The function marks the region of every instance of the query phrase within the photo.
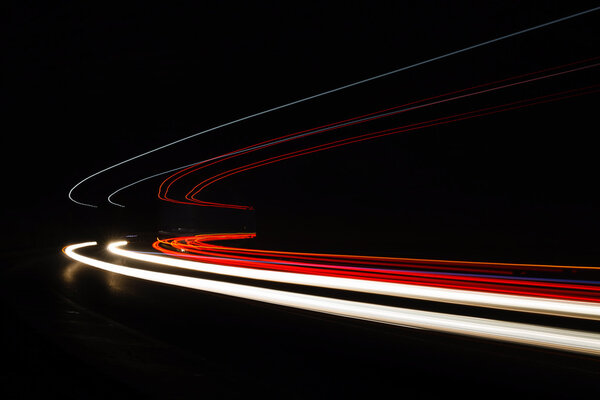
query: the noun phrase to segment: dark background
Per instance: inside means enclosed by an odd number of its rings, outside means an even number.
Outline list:
[[[457,89],[594,56],[597,45],[597,25],[593,14],[419,68],[212,133],[83,184],[74,195],[84,202],[100,204],[99,210],[73,205],[66,197],[71,186],[90,174],[129,157],[190,134],[259,111],[585,9],[593,3],[535,2],[403,2],[390,7],[375,3],[322,4],[232,3],[149,6],[141,1],[113,7],[61,2],[52,4],[12,3],[5,26],[9,127],[4,137],[6,219],[10,236],[28,237],[24,247],[61,244],[114,231],[154,230],[161,228],[223,229],[216,220],[229,221],[230,213],[185,206],[173,207],[154,200],[158,179],[125,193],[120,199],[130,202],[125,211],[107,204],[104,197],[120,186],[150,174],[273,137]],[[546,262],[596,262],[598,255],[593,247],[598,218],[595,184],[596,166],[591,108],[598,96],[591,96],[354,145],[263,168],[214,186],[214,199],[227,201],[230,194],[257,209],[246,226],[255,226],[265,245],[278,240],[278,246],[321,248],[442,257],[518,259],[517,248],[527,260]],[[549,85],[558,90],[594,83],[593,72],[563,88],[563,80]],[[506,98],[513,101],[530,93],[522,92]]]
[[[81,201],[100,205],[96,210],[71,203],[66,194],[73,185],[96,171],[153,148],[222,123],[596,6],[597,2],[414,1],[385,5],[375,2],[310,3],[266,2],[178,2],[156,6],[140,1],[112,6],[73,2],[12,2],[3,25],[6,127],[3,136],[3,265],[23,276],[20,286],[7,281],[16,303],[24,302],[29,325],[8,306],[3,321],[15,321],[9,360],[45,360],[50,371],[61,357],[64,365],[54,375],[73,374],[82,382],[74,397],[92,384],[98,394],[130,393],[128,384],[105,382],[78,364],[91,353],[68,341],[73,359],[39,341],[37,335],[54,340],[58,304],[40,308],[41,297],[27,280],[43,267],[59,265],[59,248],[71,243],[182,228],[187,232],[256,230],[258,237],[251,246],[273,249],[474,260],[599,265],[596,125],[597,94],[369,141],[283,162],[221,181],[205,193],[207,200],[253,205],[253,212],[174,205],[156,200],[157,179],[137,186],[117,197],[124,210],[106,203],[106,196],[121,186],[148,175],[282,135],[474,85],[597,56],[599,15],[591,14],[219,130],[122,167],[83,184],[74,194]],[[246,360],[258,353],[266,357],[261,365],[248,368],[258,375],[284,360],[281,375],[297,361],[321,365],[317,376],[355,361],[343,345],[347,341],[366,362],[361,372],[370,371],[369,385],[394,382],[401,370],[406,384],[421,379],[423,373],[455,393],[480,378],[471,393],[504,387],[507,393],[546,393],[576,384],[584,391],[595,385],[588,380],[595,361],[571,359],[523,348],[333,319],[263,307],[260,320],[254,320],[255,307],[236,300],[157,288],[79,268],[80,284],[57,282],[51,271],[39,278],[37,289],[59,286],[83,313],[92,310],[169,343],[179,343],[213,360]],[[425,119],[597,83],[597,72],[591,71],[392,119],[389,127]],[[241,330],[249,336],[237,345],[204,346],[194,338],[201,331],[209,340],[236,341]],[[230,366],[222,367],[208,376],[227,377]],[[193,324],[213,320],[214,331]],[[243,358],[236,352],[260,344]],[[354,386],[368,392],[369,387],[355,380]],[[141,350],[140,363],[153,352]],[[299,392],[309,395],[318,382]],[[410,393],[417,395],[422,388],[412,384]],[[101,328],[89,322],[90,332]],[[431,384],[424,393],[437,392]]]

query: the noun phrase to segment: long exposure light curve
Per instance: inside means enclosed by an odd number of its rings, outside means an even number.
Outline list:
[[[571,317],[600,320],[600,305],[595,303],[541,298],[495,293],[491,293],[426,286],[395,283],[336,277],[236,267],[180,259],[136,252],[122,249],[126,242],[115,242],[108,245],[108,250],[114,254],[141,261],[168,266],[223,275],[269,281],[321,287],[425,300],[448,302],[458,304],[538,313]]]
[[[237,297],[289,307],[395,325],[432,330],[515,343],[525,344],[592,355],[600,355],[600,334],[559,328],[553,328],[521,323],[507,322],[481,318],[455,315],[393,307],[317,296],[211,280],[127,267],[98,260],[78,254],[75,250],[96,245],[95,241],[66,246],[63,250],[68,257],[88,265],[111,272],[140,279]],[[125,241],[110,244],[111,249],[123,245]]]
[[[600,10],[600,6],[576,13],[534,26],[473,45],[437,56],[432,58],[361,80],[291,102],[256,113],[225,123],[179,139],[137,155],[105,168],[83,179],[77,183],[69,190],[68,195],[69,199],[79,205],[96,208],[97,205],[82,202],[73,198],[73,193],[75,189],[85,182],[96,176],[129,162],[203,134],[253,118],[262,115],[310,100],[385,77],[420,66],[497,42],[529,32],[559,23],[577,17]]]

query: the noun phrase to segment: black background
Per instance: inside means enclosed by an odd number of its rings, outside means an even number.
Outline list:
[[[594,13],[257,118],[201,136],[83,183],[73,194],[81,201],[100,205],[95,209],[73,204],[66,195],[74,184],[103,168],[166,143],[257,112],[593,7],[595,2],[414,1],[386,5],[376,2],[309,3],[267,2],[175,2],[156,6],[140,1],[112,6],[75,2],[15,2],[8,5],[7,21],[3,24],[6,121],[3,137],[3,254],[23,260],[77,241],[105,239],[131,233],[185,228],[189,232],[255,229],[258,235],[253,246],[276,249],[473,260],[599,265],[596,125],[597,94],[383,138],[299,158],[242,174],[214,185],[205,194],[209,200],[252,205],[256,211],[246,212],[173,205],[156,199],[157,179],[135,187],[116,198],[128,207],[114,207],[104,200],[112,191],[139,178],[274,137],[487,82],[597,56],[599,17]],[[350,343],[366,353],[377,350],[378,372],[386,362],[385,347],[394,342],[392,355],[407,354],[405,372],[414,363],[439,379],[468,348],[469,355],[461,366],[488,362],[485,374],[498,375],[476,386],[475,393],[492,381],[499,384],[514,358],[502,359],[503,346],[430,333],[421,335],[341,321],[313,320],[309,325],[295,324],[297,315],[267,309],[263,311],[272,340],[296,350],[296,358],[323,364],[322,371],[339,366],[333,358],[319,360],[319,353],[338,341],[339,323],[348,325]],[[185,316],[197,309],[229,327],[232,340],[249,324],[247,344],[261,335],[264,321],[254,321],[249,305],[202,294],[185,296],[123,279],[123,293],[84,291],[73,297],[129,320],[135,329],[158,332],[175,341],[181,337],[164,326],[187,330]],[[575,75],[394,119],[390,126],[426,119],[597,83],[597,74],[593,70]],[[523,353],[524,365],[510,374],[513,389],[527,386],[518,380],[531,361],[537,368],[532,374],[538,383],[545,381],[544,357],[532,351]],[[308,337],[320,345],[285,343],[286,334]],[[105,275],[83,271],[92,277],[80,287],[95,288]],[[450,384],[456,376],[468,381],[457,369],[442,381]],[[234,360],[242,344],[226,348]],[[169,305],[182,303],[183,311],[173,314]],[[277,361],[277,347],[264,347]],[[210,338],[222,334],[217,330],[206,333]],[[198,329],[188,332],[190,344]],[[380,379],[374,371],[369,383]]]

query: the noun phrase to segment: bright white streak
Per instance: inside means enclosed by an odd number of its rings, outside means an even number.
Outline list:
[[[270,281],[337,289],[425,300],[447,302],[458,304],[561,316],[596,320],[600,320],[600,305],[589,302],[575,301],[483,292],[387,282],[316,275],[228,266],[147,254],[126,250],[120,247],[126,244],[125,242],[115,242],[108,245],[108,250],[115,254],[132,259],[179,268],[231,276]]]
[[[70,190],[68,194],[69,199],[78,204],[90,207],[97,208],[96,205],[85,203],[75,200],[72,196],[73,191],[84,182],[100,174],[124,164],[139,158],[200,135],[262,115],[297,104],[333,93],[371,81],[395,74],[404,71],[465,52],[497,42],[529,32],[558,23],[599,10],[600,6],[583,11],[515,32],[454,51],[435,57],[407,66],[342,86],[291,102],[256,113],[219,125],[163,145],[130,158],[103,169],[85,178],[73,186]]]
[[[74,250],[98,244],[95,241],[66,246],[64,250],[65,254],[75,260],[103,270],[140,279],[248,299],[273,304],[382,323],[425,329],[538,346],[587,354],[600,355],[600,335],[595,333],[509,322],[392,307],[323,297],[210,280],[132,268],[102,261],[78,254]],[[126,242],[118,242],[110,244],[114,247],[126,244]]]

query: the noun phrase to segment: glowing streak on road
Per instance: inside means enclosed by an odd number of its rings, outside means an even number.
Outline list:
[[[86,181],[107,171],[129,162],[203,134],[253,118],[262,115],[330,94],[398,73],[423,65],[430,63],[475,49],[510,38],[581,16],[600,10],[600,6],[576,13],[544,23],[473,45],[419,62],[368,78],[313,95],[253,114],[219,125],[174,141],[132,157],[103,169],[85,178],[73,186],[70,190],[68,194],[69,199],[79,205],[96,208],[96,205],[85,203],[74,199],[73,194],[74,190]]]
[[[600,270],[600,267],[573,265],[555,265],[489,262],[474,261],[406,258],[373,256],[296,252],[265,250],[216,245],[210,242],[222,240],[254,239],[257,233],[245,233],[238,233],[200,234],[193,236],[174,237],[159,240],[160,243],[166,243],[181,250],[190,251],[201,249],[208,249],[234,253],[257,254],[286,258],[294,257],[315,260],[327,261],[332,259],[336,262],[340,260],[348,260],[370,264],[388,262],[388,264],[378,264],[396,266],[393,262],[406,262],[424,264],[450,265],[454,268],[459,264],[468,266],[470,271],[480,267],[490,268],[495,267],[524,268],[538,270],[567,269],[583,269]]]
[[[600,355],[600,335],[595,333],[526,324],[408,309],[303,294],[210,280],[127,267],[98,260],[78,254],[75,250],[96,245],[95,241],[66,246],[63,250],[66,255],[75,260],[103,270],[131,277],[177,286],[242,298],[289,307],[388,324],[417,328],[536,346],[591,355]],[[127,243],[123,241],[109,244],[109,249],[113,250]]]
[[[434,287],[513,295],[540,297],[585,302],[600,303],[600,282],[587,280],[557,279],[567,271],[591,271],[600,269],[596,267],[459,261],[453,260],[436,260],[310,253],[299,253],[237,248],[216,245],[208,243],[217,240],[232,240],[253,238],[256,234],[246,233],[211,234],[163,239],[153,243],[152,247],[167,255],[190,260],[229,266],[305,274]],[[522,276],[533,273],[535,277]]]
[[[589,302],[583,302],[542,298],[442,288],[420,285],[414,285],[306,274],[236,267],[159,256],[126,250],[121,248],[127,242],[117,242],[109,245],[108,250],[117,255],[141,261],[162,265],[229,276],[268,281],[353,291],[383,295],[484,307],[588,319],[600,320],[600,305]]]

